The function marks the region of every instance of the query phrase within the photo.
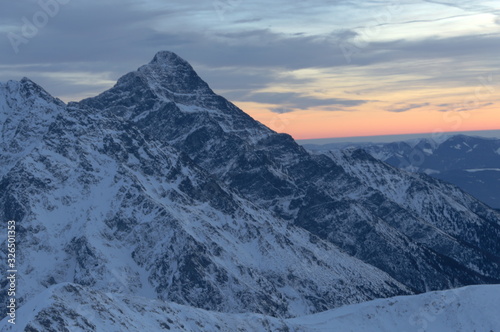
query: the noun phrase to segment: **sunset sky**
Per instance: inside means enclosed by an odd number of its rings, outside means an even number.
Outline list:
[[[226,97],[259,121],[279,132],[287,132],[297,139],[423,133],[441,131],[491,130],[500,128],[500,2],[494,1],[433,0],[369,1],[251,1],[247,0],[161,1],[122,1],[31,0],[2,2],[0,9],[0,81],[17,80],[27,76],[64,101],[78,100],[95,95],[112,86],[120,76],[148,62],[158,50],[174,51],[191,63],[198,73],[218,93]],[[27,29],[27,22],[40,26],[34,31]]]

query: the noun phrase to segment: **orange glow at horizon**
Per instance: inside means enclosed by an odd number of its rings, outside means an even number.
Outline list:
[[[234,103],[255,119],[274,130],[281,133],[288,133],[296,139],[306,139],[367,136],[393,135],[444,132],[490,130],[500,130],[500,104],[495,104],[468,111],[454,111],[442,112],[438,110],[420,108],[404,112],[392,112],[381,110],[376,110],[330,111],[302,110],[281,114],[274,113],[268,110],[275,105],[270,105],[247,102],[236,102]]]
[[[495,130],[500,129],[500,98],[497,92],[497,80],[486,68],[476,67],[467,74],[468,79],[451,77],[446,81],[436,80],[452,60],[437,61],[428,59],[411,62],[393,62],[363,67],[349,66],[330,69],[310,68],[280,73],[281,80],[254,92],[256,93],[297,95],[316,101],[332,101],[332,106],[312,106],[307,109],[294,108],[294,100],[280,104],[267,104],[250,101],[242,102],[232,101],[254,118],[277,132],[285,132],[298,139],[371,136],[466,131]],[[287,109],[293,112],[279,114],[271,112],[270,109]],[[342,103],[347,100],[357,102],[357,107]],[[389,75],[394,68],[401,70],[395,75]]]

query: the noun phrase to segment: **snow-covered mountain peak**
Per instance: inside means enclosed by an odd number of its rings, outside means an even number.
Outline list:
[[[209,87],[196,73],[191,65],[186,61],[174,53],[166,51],[161,51],[156,54],[150,63],[140,67],[135,74],[143,79],[146,83],[154,92],[158,97],[162,98],[172,99],[172,95],[180,94],[181,95],[213,95],[213,91]]]
[[[38,85],[27,78],[24,78],[20,81],[9,81],[5,83],[0,83],[0,166],[0,179],[16,165],[16,163],[27,155],[40,144],[42,138],[47,132],[49,127],[64,110],[65,106],[63,102],[53,97]]]
[[[170,51],[158,51],[160,52],[156,53],[150,64],[157,64],[165,66],[182,66],[191,68],[190,64],[175,53]]]
[[[22,129],[17,127],[19,123],[24,123],[28,122],[31,126],[24,128],[28,133],[33,131],[33,126],[46,125],[53,120],[65,105],[62,101],[52,96],[41,87],[26,77],[19,81],[9,81],[5,83],[0,83],[0,127],[2,131],[2,139],[0,143],[5,143],[6,137],[10,134],[14,135],[19,135],[23,134]],[[15,132],[10,132],[15,128],[18,128]]]
[[[9,81],[5,83],[0,83],[0,162],[3,166],[1,174],[16,162],[17,158],[31,150],[40,140],[47,131],[50,124],[54,122],[56,118],[65,109],[65,104],[58,99],[53,97],[41,87],[27,78],[24,78],[20,81]]]
[[[274,132],[253,119],[229,101],[213,92],[207,83],[201,79],[190,64],[172,52],[163,51],[156,54],[151,62],[142,66],[137,70],[129,73],[120,78],[115,86],[96,97],[83,100],[74,107],[99,109],[103,112],[131,120],[158,140],[171,142],[188,140],[189,145],[198,145],[202,142],[216,141],[233,144],[229,150],[235,150],[246,141],[257,142],[270,135]],[[225,134],[230,134],[238,137],[230,138]]]
[[[163,103],[172,103],[212,110],[220,109],[220,98],[210,88],[208,84],[201,79],[189,63],[174,53],[166,51],[157,53],[150,62],[123,76],[118,80],[114,87],[96,97],[83,100],[79,104],[99,109],[105,106],[115,105],[113,112],[118,115],[126,117],[139,115],[145,109],[151,109]],[[126,114],[121,113],[126,110]]]
[[[20,81],[15,81],[11,80],[5,83],[0,82],[0,101],[1,99],[0,108],[3,110],[7,109],[3,106],[7,102],[10,106],[14,103],[37,104],[41,102],[49,103],[64,107],[64,102],[52,96],[39,85],[34,82],[27,77],[23,77]]]

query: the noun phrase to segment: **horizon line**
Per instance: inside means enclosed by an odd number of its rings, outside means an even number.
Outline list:
[[[333,143],[358,143],[369,142],[378,143],[402,141],[421,138],[433,138],[438,139],[442,137],[446,137],[463,134],[461,135],[476,136],[490,138],[500,138],[500,129],[490,129],[488,130],[455,131],[449,132],[422,133],[402,134],[381,135],[365,136],[332,137],[323,138],[301,139],[296,139],[294,140],[300,144],[319,144],[317,145]]]

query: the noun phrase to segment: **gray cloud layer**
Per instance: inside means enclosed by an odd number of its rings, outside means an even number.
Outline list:
[[[254,93],[240,99],[240,101],[250,101],[271,104],[280,104],[284,106],[289,110],[293,108],[298,109],[305,110],[309,108],[320,106],[333,106],[337,105],[349,107],[356,106],[366,103],[366,100],[350,100],[335,98],[318,99],[314,97],[302,95],[298,93],[264,93]],[[283,113],[282,108],[279,108],[277,113]]]

